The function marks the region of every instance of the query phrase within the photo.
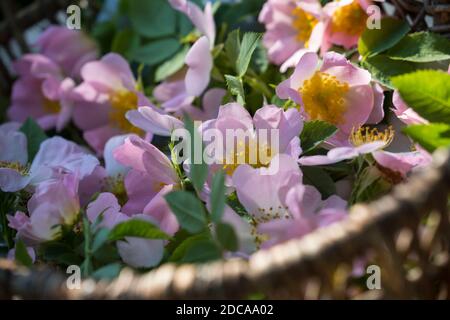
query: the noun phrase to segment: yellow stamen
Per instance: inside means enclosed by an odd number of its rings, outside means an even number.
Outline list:
[[[318,22],[318,20],[312,15],[297,7],[291,12],[294,17],[293,25],[297,32],[297,37],[296,35],[297,40],[305,43],[305,48],[308,48],[309,44],[309,39],[313,30],[313,29]]]
[[[14,170],[18,172],[22,175],[28,175],[29,171],[29,168],[30,167],[21,165],[19,162],[14,162],[0,161],[0,168],[6,168]]]
[[[243,141],[239,141],[236,148],[233,153],[227,155],[224,161],[223,169],[227,175],[231,176],[239,165],[244,164],[248,164],[255,168],[268,167],[270,163],[270,161],[275,155],[267,143],[244,143]],[[256,148],[251,153],[251,148]],[[259,157],[263,155],[263,158]]]
[[[303,85],[299,90],[300,94],[301,94],[304,106],[306,112],[312,120],[322,120],[334,124],[340,124],[343,120],[343,115],[347,109],[345,97],[350,88],[348,84],[349,83],[341,82],[334,76],[323,72],[317,71],[311,78],[305,81]]]
[[[50,113],[56,114],[60,112],[61,108],[60,103],[57,101],[52,100],[45,98],[44,99],[43,104],[43,108],[45,112]]]
[[[331,24],[331,28],[333,32],[338,32],[354,36],[360,35],[364,31],[368,17],[366,13],[357,1],[353,1],[353,2],[347,5],[338,8],[333,14]]]
[[[136,109],[138,106],[138,98],[137,94],[131,91],[125,90],[121,90],[113,93],[110,97],[110,101],[112,108],[109,114],[110,123],[123,131],[132,133],[141,134],[142,132],[141,130],[133,126],[125,117],[125,115],[128,111]]]
[[[395,132],[391,126],[384,130],[379,132],[377,128],[372,128],[365,126],[367,127],[359,127],[356,131],[353,127],[350,137],[350,142],[356,147],[364,144],[379,141],[385,142],[384,147],[387,147],[392,141],[394,137]]]

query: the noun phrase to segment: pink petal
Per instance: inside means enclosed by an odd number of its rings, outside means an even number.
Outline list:
[[[196,96],[200,96],[209,84],[210,78],[210,74],[213,65],[212,58],[210,51],[210,46],[208,38],[202,37],[196,41],[187,54],[185,60],[185,62],[188,67],[185,79],[186,90],[189,95]]]

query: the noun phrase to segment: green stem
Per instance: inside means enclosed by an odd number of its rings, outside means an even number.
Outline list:
[[[174,142],[170,140],[169,147],[171,154],[171,159],[172,165],[176,172],[180,182],[181,189],[185,190],[184,181],[184,176],[178,163],[177,159],[177,155],[174,150]]]

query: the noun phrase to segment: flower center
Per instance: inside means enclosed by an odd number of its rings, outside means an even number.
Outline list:
[[[305,43],[305,48],[308,48],[309,44],[309,39],[313,30],[313,29],[318,22],[318,20],[312,15],[297,7],[291,12],[294,18],[293,25],[297,32],[297,37],[296,35],[297,40]]]
[[[105,187],[106,191],[110,192],[115,195],[118,200],[119,203],[122,207],[128,200],[128,198],[124,182],[124,178],[123,175],[119,174],[118,176],[114,177],[107,177],[105,180]]]
[[[338,124],[342,122],[344,114],[347,108],[345,101],[345,95],[349,90],[349,86],[347,83],[338,81],[336,77],[320,71],[316,71],[314,75],[309,79],[304,81],[303,86],[299,89],[303,102],[305,110],[312,120],[322,120],[334,124]]]
[[[61,109],[60,103],[57,101],[44,98],[43,104],[43,108],[45,112],[55,114],[59,113]]]
[[[377,128],[372,128],[365,126],[367,127],[359,127],[356,131],[353,127],[350,137],[350,141],[355,147],[363,145],[369,143],[379,141],[385,142],[385,147],[387,147],[392,141],[394,137],[395,132],[391,126],[384,130],[379,132]]]
[[[250,223],[251,225],[251,234],[254,238],[257,248],[259,249],[262,243],[270,239],[270,237],[268,234],[258,233],[258,225],[261,223],[269,222],[276,219],[291,219],[289,212],[287,207],[279,206],[278,207],[258,208],[259,215],[256,217],[252,215]]]
[[[141,134],[142,132],[141,130],[135,127],[126,119],[125,115],[128,111],[136,109],[138,105],[138,98],[137,94],[131,91],[125,90],[121,90],[113,93],[110,97],[110,101],[112,108],[109,114],[109,118],[111,123],[123,131],[132,133]]]
[[[14,162],[0,161],[0,168],[6,168],[14,170],[18,172],[22,175],[28,175],[29,171],[29,168],[30,167],[21,165],[19,162]]]
[[[354,36],[360,35],[365,29],[368,16],[361,6],[359,5],[358,1],[354,1],[347,5],[341,7],[336,10],[333,14],[331,23],[331,27],[333,32],[339,32]]]
[[[242,140],[237,142],[237,148],[231,152],[226,155],[224,163],[223,169],[227,175],[231,176],[240,164],[248,164],[255,168],[268,167],[272,158],[275,155],[273,151],[267,143],[263,143],[257,142],[250,143],[247,141],[243,142]]]

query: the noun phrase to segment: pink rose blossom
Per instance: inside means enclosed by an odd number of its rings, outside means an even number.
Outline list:
[[[139,106],[149,106],[156,110],[144,95],[138,89],[137,83],[131,71],[127,61],[123,59],[119,54],[111,53],[104,56],[101,60],[89,62],[82,67],[81,74],[83,81],[74,91],[73,98],[75,102],[74,114],[73,115],[75,124],[84,132],[84,138],[100,155],[103,151],[104,146],[110,137],[125,133],[130,133],[143,134],[143,132],[133,126],[127,119],[126,115],[129,110],[137,110]]]
[[[19,211],[13,216],[8,216],[9,226],[17,231],[17,236],[23,240],[27,245],[35,245],[47,241],[53,240],[59,237],[61,229],[59,225],[70,225],[74,223],[79,213],[80,207],[77,193],[78,185],[78,176],[71,174],[64,174],[55,179],[48,180],[40,184],[31,198],[28,202],[28,208],[29,216],[24,213]]]
[[[279,84],[276,90],[279,97],[285,99],[289,98],[299,105],[306,118],[310,120],[322,120],[334,124],[339,130],[334,139],[342,141],[346,141],[352,129],[372,121],[380,121],[383,115],[382,108],[383,99],[382,92],[379,87],[372,87],[370,73],[353,65],[341,55],[333,52],[328,52],[324,55],[323,62],[319,69],[319,60],[316,53],[306,53],[302,56],[291,77]]]
[[[269,59],[274,63],[281,66],[281,71],[285,72],[287,68],[295,66],[302,54],[307,51],[311,51],[315,52],[320,48],[326,24],[320,2],[316,0],[297,1],[291,0],[268,0],[264,5],[259,16],[259,21],[265,25],[266,29],[263,40],[264,45],[268,51]]]
[[[120,256],[124,262],[131,266],[138,268],[148,268],[157,265],[161,260],[163,256],[164,245],[164,241],[157,239],[153,240],[134,237],[126,237],[124,241],[118,241],[116,245]],[[136,214],[131,217],[121,212],[121,208],[115,196],[110,193],[101,193],[94,202],[90,203],[87,209],[87,215],[91,223],[97,220],[98,216],[102,213],[102,220],[99,226],[104,228],[111,229],[119,223],[132,219],[138,219],[150,222],[155,223],[154,219],[148,216],[141,214]]]

